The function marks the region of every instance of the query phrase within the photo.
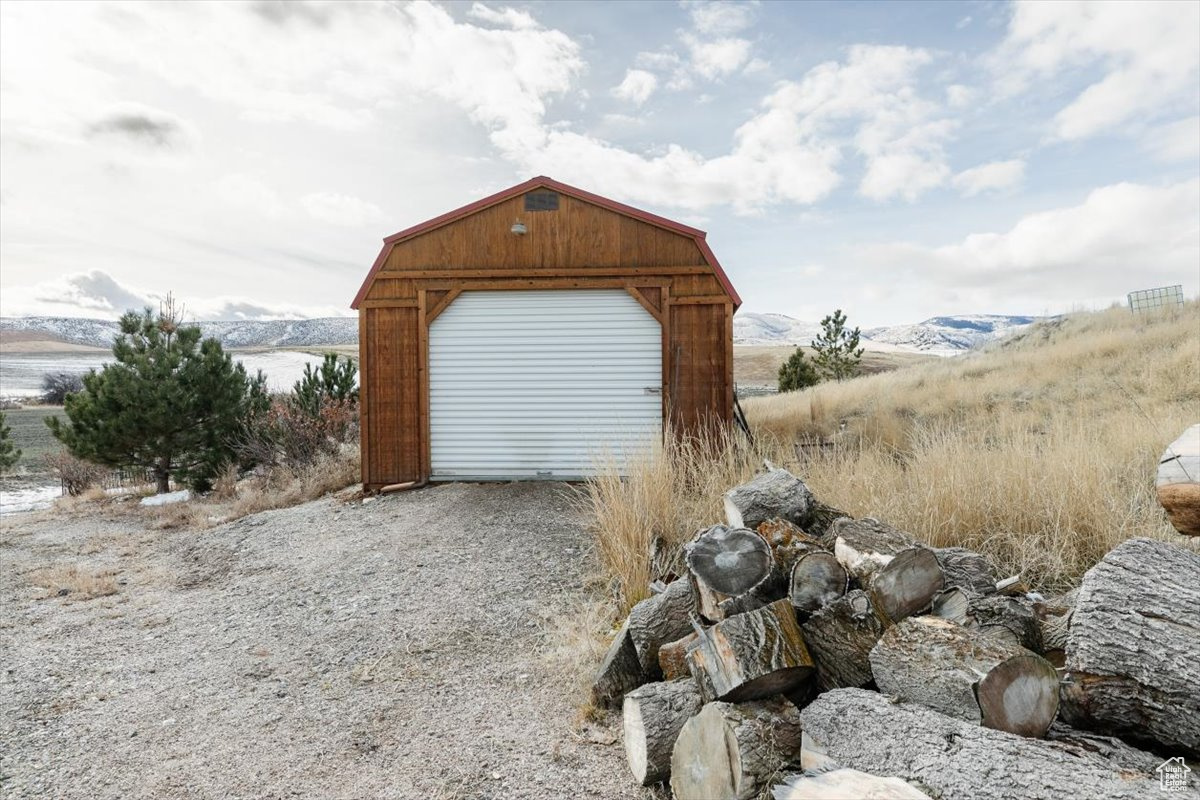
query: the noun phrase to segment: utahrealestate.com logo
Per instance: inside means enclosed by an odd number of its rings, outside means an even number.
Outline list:
[[[1186,764],[1182,756],[1176,756],[1167,760],[1157,767],[1155,771],[1159,778],[1161,790],[1170,792],[1184,790],[1188,787],[1191,770]]]

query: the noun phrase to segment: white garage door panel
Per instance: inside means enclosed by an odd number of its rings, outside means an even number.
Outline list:
[[[661,433],[661,325],[623,290],[556,290],[550,291],[464,292],[430,325],[429,358],[432,479],[565,479],[586,477],[593,471],[594,458],[606,452],[620,464],[646,450]]]

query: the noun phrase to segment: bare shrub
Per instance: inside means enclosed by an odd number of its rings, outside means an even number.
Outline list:
[[[78,496],[103,483],[110,473],[107,468],[76,457],[63,450],[47,453],[43,457],[43,463],[46,468],[58,477],[69,495]]]
[[[324,398],[318,400],[318,411],[315,415],[286,396],[278,396],[273,399],[267,412],[239,443],[239,454],[247,461],[273,467],[281,465],[294,468],[307,466],[336,453],[342,444],[352,439],[357,433],[357,407],[354,403]]]
[[[37,570],[30,574],[29,581],[31,585],[45,588],[50,596],[60,595],[74,599],[89,600],[118,593],[118,587],[114,570],[97,570],[82,568],[75,565],[55,565]]]
[[[310,501],[357,483],[361,477],[358,448],[344,445],[336,454],[319,456],[313,463],[300,467],[279,466],[244,483],[230,512],[229,519],[238,518],[263,511],[287,507]]]
[[[51,405],[63,405],[67,395],[81,391],[83,387],[82,376],[79,374],[60,371],[45,372],[42,378],[42,401]]]
[[[239,473],[238,465],[230,463],[226,465],[218,474],[214,481],[211,493],[212,498],[218,500],[231,500],[236,498]]]

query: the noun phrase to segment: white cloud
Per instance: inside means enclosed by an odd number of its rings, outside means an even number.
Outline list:
[[[1022,158],[1003,161],[989,162],[963,171],[954,176],[953,185],[960,190],[964,196],[971,197],[987,191],[1010,189],[1020,184],[1024,178],[1025,163]]]
[[[710,40],[705,40],[691,34],[683,34],[682,39],[689,53],[691,68],[705,78],[710,80],[730,75],[749,62],[751,49],[750,40],[730,37]]]
[[[286,205],[277,192],[260,178],[245,174],[236,173],[223,176],[215,183],[216,192],[220,201],[239,212],[247,212],[278,220],[287,213]]]
[[[94,318],[117,319],[127,311],[147,308],[157,309],[166,296],[167,291],[149,291],[124,285],[103,270],[93,270],[83,273],[73,273],[32,285],[6,287],[0,306],[2,316],[77,316]],[[346,309],[335,306],[312,306],[281,304],[265,304],[240,296],[187,297],[176,294],[176,301],[182,305],[187,320],[222,320],[297,319],[347,315]]]
[[[701,34],[720,36],[736,33],[751,26],[758,3],[739,3],[723,2],[697,2],[683,3],[690,15],[693,28]]]
[[[300,200],[301,207],[315,220],[329,224],[347,227],[361,227],[371,224],[379,224],[385,222],[387,218],[383,211],[374,204],[356,197],[336,193],[318,192],[305,195]]]
[[[977,94],[975,90],[970,87],[959,84],[952,84],[946,88],[946,96],[947,102],[952,108],[959,109],[963,108],[972,102]]]
[[[1039,78],[1052,77],[1084,66],[1099,65],[1104,77],[1092,83],[1056,114],[1053,123],[1054,135],[1065,140],[1081,139],[1104,133],[1123,123],[1177,108],[1180,102],[1195,107],[1195,81],[1200,68],[1200,53],[1195,34],[1200,28],[1200,4],[1192,2],[1020,2],[1015,6],[1006,39],[994,57],[994,66],[1009,91],[1023,89]]]
[[[972,233],[958,243],[935,247],[901,243],[866,248],[863,255],[879,265],[924,270],[939,283],[959,287],[986,287],[998,297],[1023,296],[1060,304],[1122,295],[1131,290],[1164,283],[1184,283],[1194,292],[1200,260],[1200,179],[1164,186],[1121,183],[1093,190],[1081,204],[1030,214],[1003,233]]]
[[[1143,140],[1144,147],[1157,158],[1164,161],[1185,161],[1200,158],[1200,116],[1194,116],[1165,124],[1149,131]]]
[[[620,99],[628,101],[640,106],[653,94],[658,84],[658,79],[653,73],[638,69],[629,69],[622,82],[612,90],[612,94]]]
[[[468,12],[468,16],[481,21],[517,30],[531,30],[541,27],[533,17],[528,12],[506,7],[494,9],[480,2],[474,2]]]

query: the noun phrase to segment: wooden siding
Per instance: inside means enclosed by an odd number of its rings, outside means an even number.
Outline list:
[[[449,305],[460,290],[500,289],[627,288],[664,326],[663,394],[674,423],[688,426],[732,418],[732,300],[693,238],[561,193],[559,210],[525,212],[523,194],[394,244],[360,304],[360,362],[363,390],[363,483],[368,489],[429,477],[427,423],[427,334],[429,321]],[[511,234],[511,226],[518,219],[526,225],[526,235]]]

